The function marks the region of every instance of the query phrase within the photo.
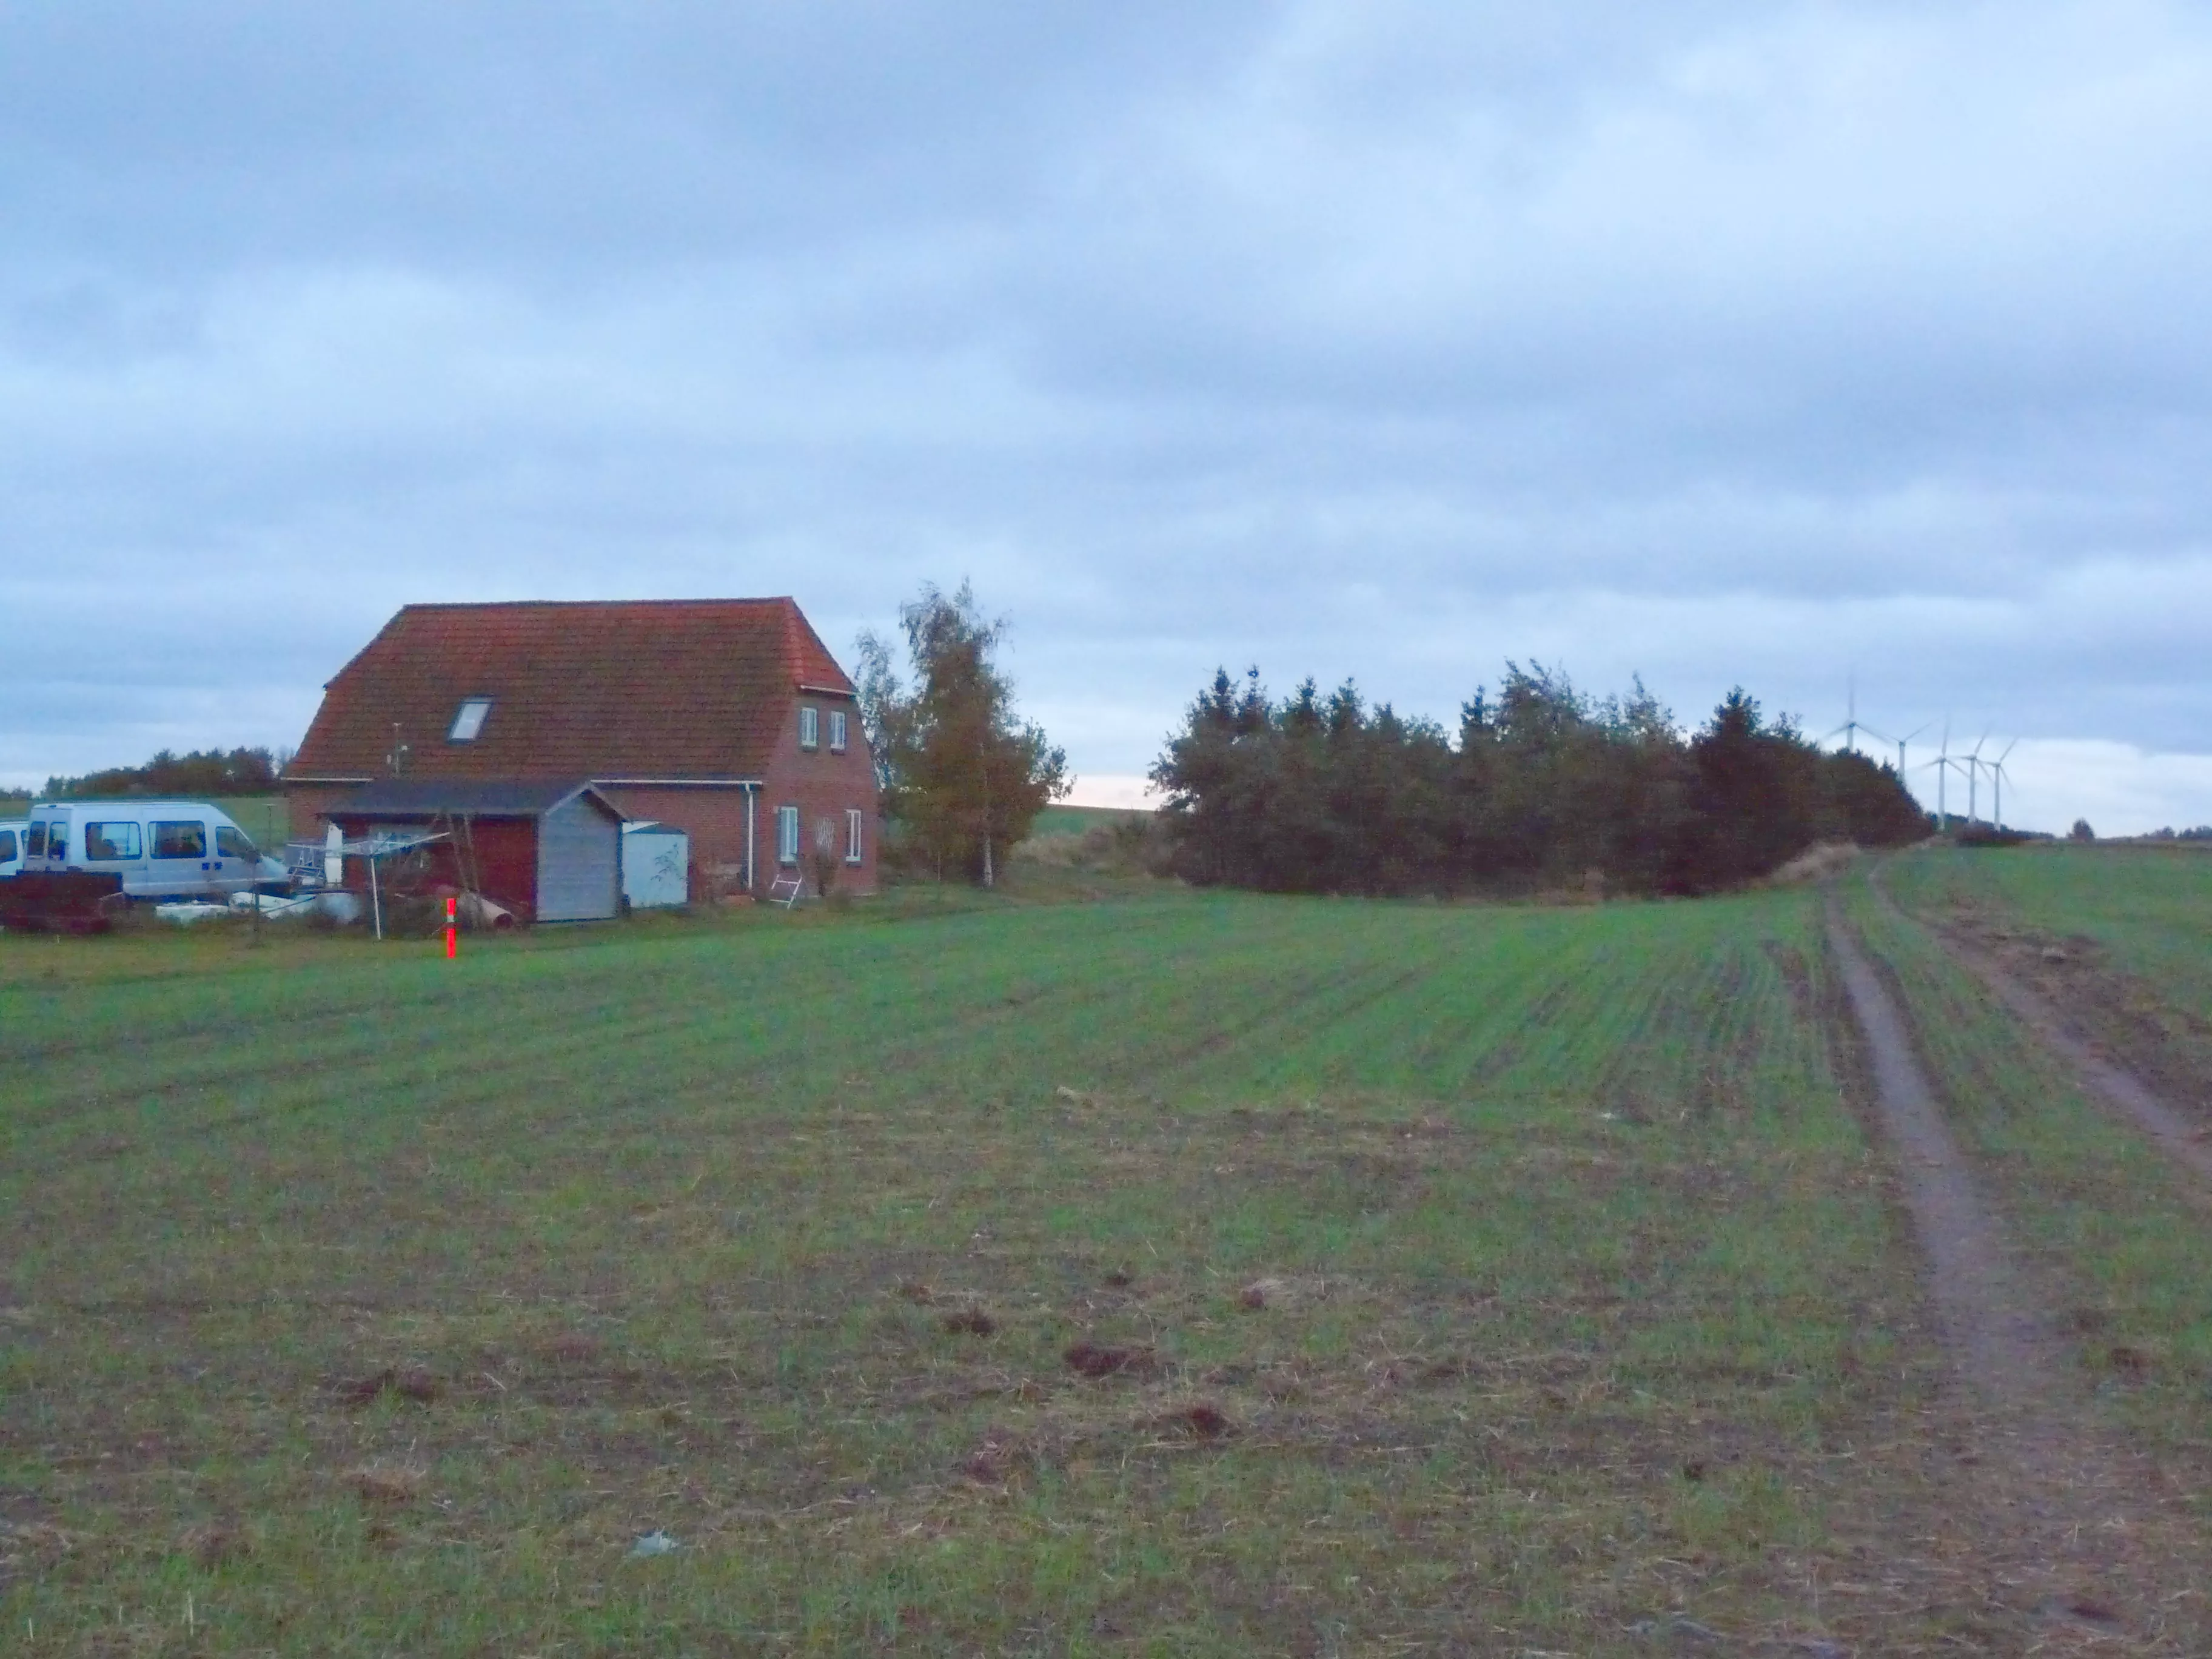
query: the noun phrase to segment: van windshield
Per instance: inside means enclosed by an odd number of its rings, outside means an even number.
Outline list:
[[[216,831],[216,845],[219,857],[228,859],[232,858],[252,860],[258,858],[258,848],[238,830],[229,825],[218,825]]]

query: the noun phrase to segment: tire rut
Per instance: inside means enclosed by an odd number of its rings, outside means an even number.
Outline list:
[[[1878,870],[1869,882],[1880,905],[1899,921],[1924,928],[1950,958],[1971,974],[2048,1050],[2070,1067],[2089,1096],[2131,1121],[2172,1162],[2188,1171],[2203,1185],[2194,1194],[2200,1203],[2212,1203],[2212,1146],[2199,1137],[2203,1130],[2163,1101],[2135,1075],[2106,1058],[2075,1033],[2058,1009],[1987,956],[1946,931],[1909,916],[1882,885]]]
[[[2047,1396],[2056,1379],[2047,1358],[2052,1338],[2038,1322],[2009,1264],[1998,1225],[1980,1198],[1968,1166],[1947,1127],[1900,1012],[1832,902],[1827,929],[1856,1020],[1864,1039],[1882,1122],[1895,1150],[1907,1205],[1931,1268],[1931,1292],[1941,1325],[1966,1379],[1996,1404],[2030,1405]]]
[[[1902,1197],[1927,1261],[1929,1294],[1955,1386],[1945,1426],[1959,1441],[1960,1498],[1990,1541],[1989,1574],[2003,1601],[2036,1622],[2036,1649],[2077,1637],[2146,1651],[2198,1651],[2166,1623],[2176,1592],[2193,1593],[2203,1577],[2200,1533],[2168,1497],[2156,1469],[2098,1430],[2065,1340],[2050,1318],[1946,1122],[1936,1092],[1921,1065],[1905,1016],[1830,894],[1826,902],[1826,937],[1864,1046],[1880,1119],[1899,1177]]]

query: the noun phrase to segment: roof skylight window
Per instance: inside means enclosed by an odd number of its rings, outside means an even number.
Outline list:
[[[448,735],[450,742],[467,742],[475,740],[480,734],[491,707],[491,699],[471,698],[460,703]]]

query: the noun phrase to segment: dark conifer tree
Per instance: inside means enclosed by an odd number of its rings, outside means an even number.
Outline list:
[[[1177,870],[1192,880],[1277,890],[1373,893],[1442,892],[1601,882],[1629,892],[1698,892],[1762,876],[1820,838],[1893,845],[1924,834],[1924,817],[1893,773],[1858,756],[1822,754],[1787,720],[1768,720],[1747,692],[1733,691],[1698,732],[1686,736],[1639,679],[1626,696],[1592,702],[1557,668],[1510,663],[1495,700],[1481,688],[1462,708],[1455,739],[1433,723],[1367,703],[1351,681],[1324,699],[1309,678],[1279,704],[1270,702],[1255,669],[1239,684],[1218,671],[1153,768]]]

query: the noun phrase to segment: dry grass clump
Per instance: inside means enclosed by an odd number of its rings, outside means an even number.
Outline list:
[[[586,1332],[572,1330],[557,1334],[545,1344],[544,1352],[547,1358],[558,1362],[572,1364],[588,1363],[599,1358],[604,1351],[604,1345],[599,1338]]]
[[[1323,1278],[1310,1276],[1307,1277],[1263,1277],[1243,1286],[1237,1294],[1238,1305],[1250,1311],[1273,1309],[1286,1310],[1303,1307],[1322,1299],[1328,1295],[1328,1283]]]
[[[179,1537],[177,1553],[190,1559],[203,1570],[211,1571],[229,1562],[243,1559],[251,1553],[251,1540],[240,1528],[225,1522],[213,1521],[198,1523],[186,1528]]]
[[[1095,824],[1079,834],[1038,835],[1019,842],[1010,855],[1012,861],[1053,869],[1103,875],[1165,877],[1172,873],[1172,849],[1163,825],[1155,815],[1133,813],[1115,822]]]
[[[0,1569],[27,1561],[50,1566],[76,1547],[76,1535],[50,1523],[37,1522],[9,1522],[0,1519]]]
[[[398,1506],[410,1503],[420,1495],[427,1476],[424,1470],[407,1466],[385,1466],[372,1464],[357,1467],[346,1472],[343,1481],[363,1503],[380,1506]]]
[[[1847,867],[1859,857],[1861,849],[1853,842],[1819,842],[1783,864],[1766,878],[1768,884],[1786,886],[1825,881]]]
[[[343,1404],[356,1407],[368,1406],[388,1392],[419,1404],[429,1404],[436,1399],[440,1391],[438,1382],[422,1367],[386,1367],[362,1377],[335,1381],[327,1386]]]
[[[945,1315],[942,1321],[943,1328],[950,1334],[990,1337],[998,1330],[997,1322],[981,1308],[970,1306],[956,1310]]]
[[[960,1472],[965,1479],[981,1486],[1002,1486],[1032,1468],[1037,1462],[1037,1449],[1030,1437],[996,1425],[988,1430],[977,1448],[960,1464]]]
[[[1144,1346],[1123,1347],[1102,1346],[1084,1340],[1067,1347],[1061,1357],[1066,1367],[1082,1376],[1096,1380],[1121,1374],[1145,1374],[1158,1368],[1158,1356],[1152,1348]]]
[[[1178,1437],[1211,1443],[1235,1434],[1237,1426],[1219,1407],[1206,1401],[1200,1401],[1157,1414],[1149,1420],[1148,1426],[1157,1431]]]

